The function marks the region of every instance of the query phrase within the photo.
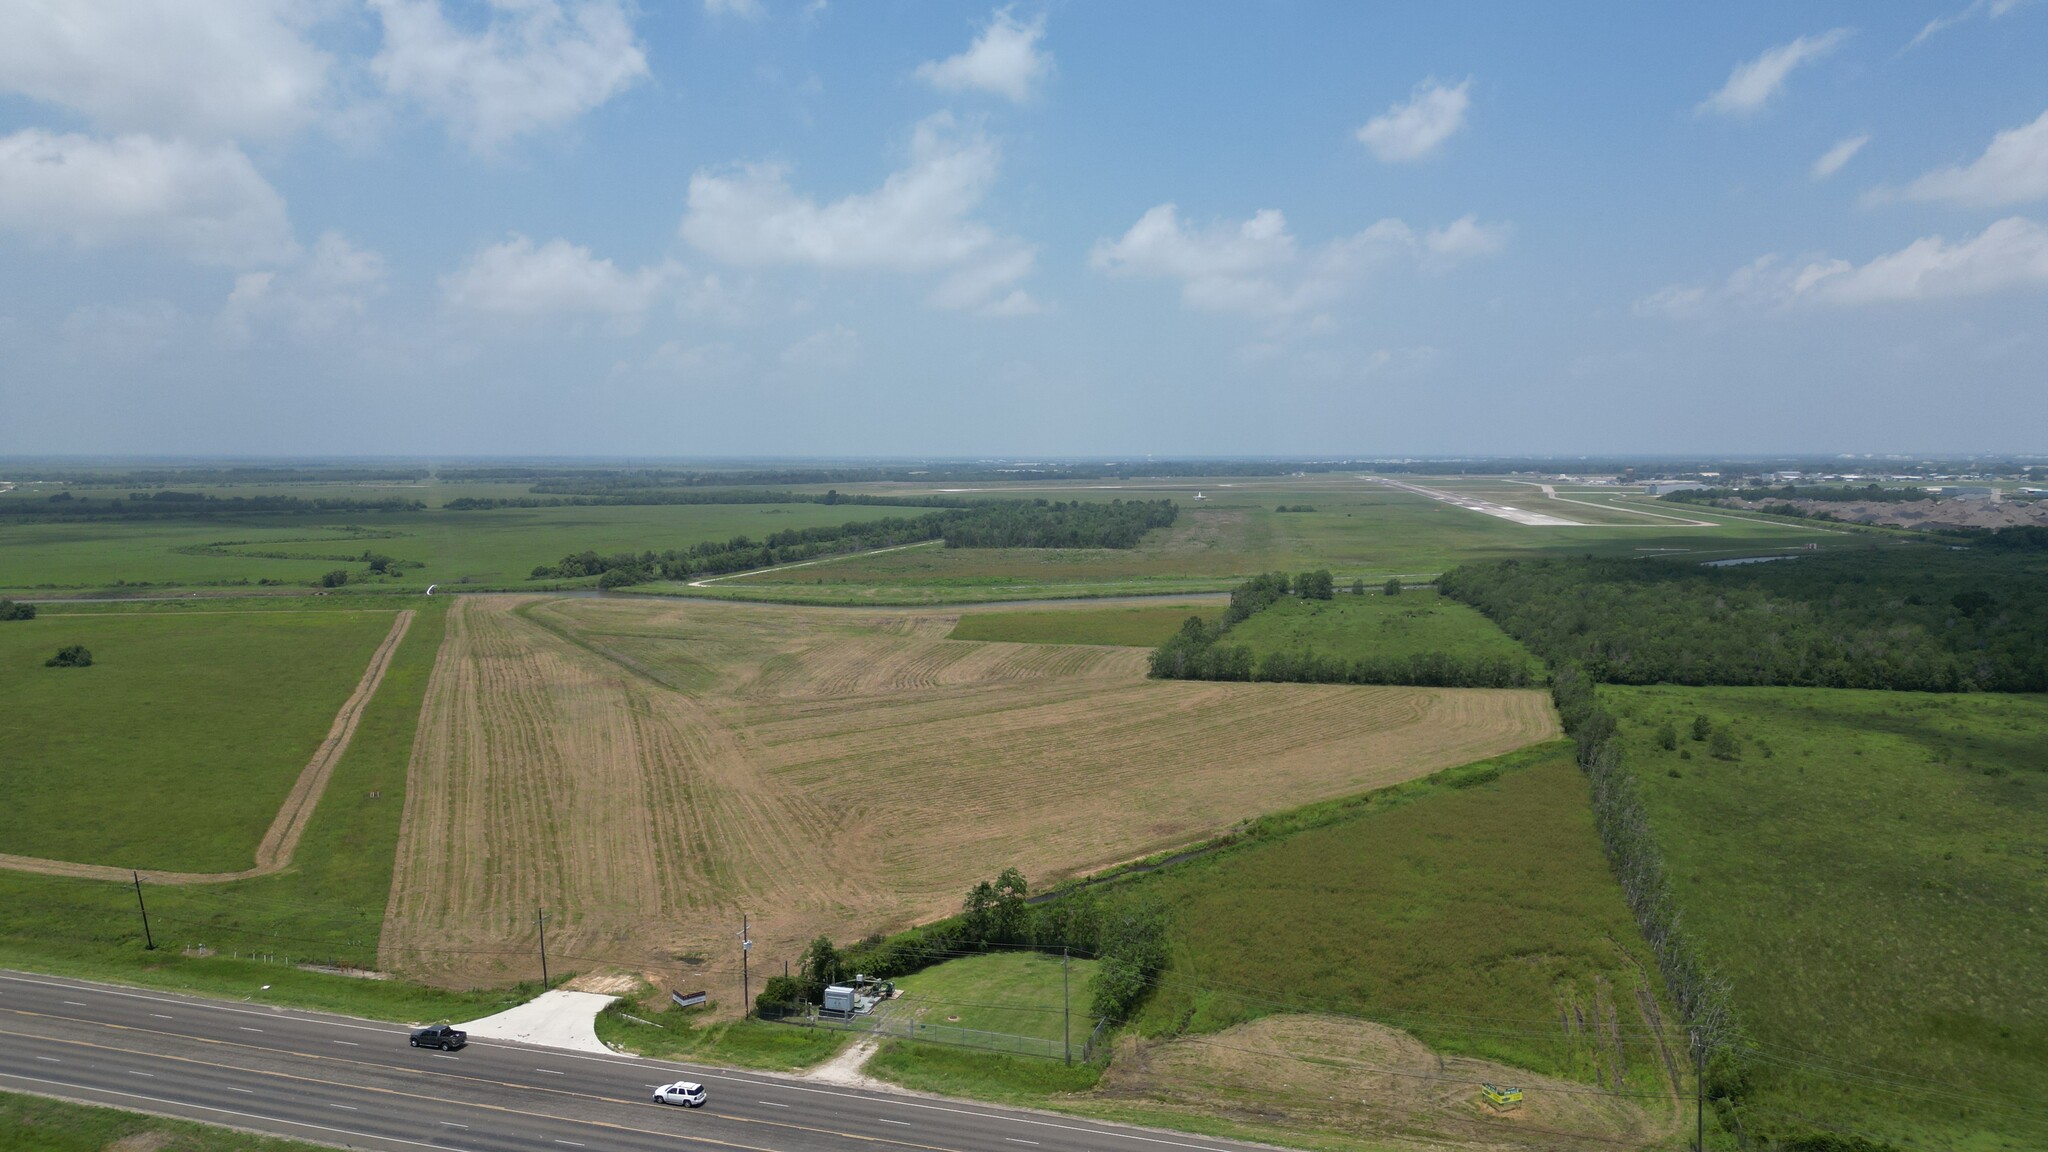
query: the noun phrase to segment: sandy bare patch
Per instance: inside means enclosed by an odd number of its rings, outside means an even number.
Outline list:
[[[413,619],[413,610],[399,611],[391,629],[374,653],[356,687],[338,711],[329,733],[307,763],[256,850],[254,868],[224,873],[196,873],[143,870],[140,875],[157,884],[212,884],[248,879],[275,873],[288,866],[337,763],[345,753],[363,713],[376,692]],[[63,876],[128,882],[132,870],[116,867],[0,854],[0,868]]]
[[[1649,1146],[1672,1133],[1680,1117],[1671,1102],[1605,1095],[1587,1085],[1538,1075],[1494,1062],[1440,1054],[1405,1032],[1353,1018],[1280,1014],[1214,1034],[1153,1042],[1127,1037],[1092,1096],[1303,1132],[1334,1133],[1372,1140],[1376,1146],[1548,1149]],[[1523,1105],[1498,1112],[1481,1098],[1480,1083],[1514,1084],[1526,1092]]]
[[[1554,736],[1555,720],[1541,692],[1147,681],[1142,649],[946,641],[954,613],[467,597],[452,611],[418,734],[380,966],[447,983],[493,982],[538,975],[536,908],[547,907],[550,962],[556,973],[612,966],[644,973],[657,986],[707,987],[729,1009],[740,1001],[737,933],[742,910],[752,918],[756,985],[821,931],[843,940],[947,914],[973,882],[1015,865],[1040,884],[1205,837],[1260,813],[1397,782]]]

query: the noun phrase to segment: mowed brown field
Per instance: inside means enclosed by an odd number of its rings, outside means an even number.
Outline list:
[[[385,967],[442,983],[486,983],[537,975],[536,908],[546,907],[554,973],[616,965],[737,1001],[740,913],[752,920],[757,974],[779,970],[817,933],[843,941],[953,912],[972,882],[1018,866],[1038,885],[1200,839],[1257,814],[1397,782],[1555,736],[1555,718],[1541,692],[1147,681],[1145,649],[948,641],[957,612],[795,608],[724,603],[465,597],[454,609],[419,728],[383,949]]]

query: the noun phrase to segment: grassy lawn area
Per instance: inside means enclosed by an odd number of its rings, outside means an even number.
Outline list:
[[[1420,654],[1443,653],[1459,657],[1500,657],[1535,666],[1538,662],[1517,642],[1475,609],[1426,589],[1387,596],[1376,590],[1362,597],[1341,591],[1330,601],[1286,598],[1235,626],[1228,634],[1228,642],[1248,646],[1256,659],[1273,652],[1310,652],[1346,659],[1401,659]]]
[[[1130,606],[1032,611],[964,613],[948,638],[959,640],[1156,647],[1177,632],[1189,616],[1199,616],[1212,623],[1221,616],[1221,607],[1213,603],[1191,602],[1187,604]]]
[[[621,1000],[598,1015],[595,1027],[600,1038],[644,1057],[706,1062],[769,1070],[794,1071],[814,1066],[835,1054],[850,1041],[845,1033],[758,1020],[715,1017],[709,1008],[677,1009],[665,1001],[660,1009]]]
[[[0,763],[7,764],[6,803],[0,805],[0,849],[13,854],[162,870],[231,871],[252,865],[256,846],[395,620],[391,609],[354,612],[66,613],[56,609],[0,627]],[[60,646],[84,644],[95,661],[87,668],[47,668],[42,665]]]
[[[937,1029],[953,1028],[1029,1038],[1060,1044],[1070,1023],[1073,1048],[1078,1053],[1096,1020],[1088,1015],[1090,987],[1097,961],[1071,958],[1065,975],[1071,995],[1063,994],[1062,957],[1038,952],[1020,951],[961,958],[897,980],[904,993],[887,1007],[892,1019],[907,1017],[922,1026]],[[1071,1003],[1070,1022],[1064,1006]]]
[[[315,1152],[327,1146],[262,1136],[215,1126],[9,1092],[0,1092],[0,1152],[245,1152]]]
[[[1712,963],[1732,980],[1743,1023],[1759,1043],[1753,1125],[1807,1116],[1916,1147],[1983,1149],[2048,1146],[2038,1087],[2048,1076],[2048,919],[2048,698],[1782,688],[1602,687],[1601,695],[1619,716],[1686,923]],[[1689,729],[1699,715],[1734,736],[1733,759],[1718,759]],[[1661,748],[1659,730],[1676,728],[1676,749]]]

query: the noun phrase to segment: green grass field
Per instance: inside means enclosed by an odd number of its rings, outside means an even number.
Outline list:
[[[1582,1035],[1566,1035],[1559,1010],[1578,1007],[1590,1015],[1597,1000],[1622,1003],[1626,1082],[1634,1091],[1656,1091],[1665,1079],[1661,1059],[1634,1006],[1634,990],[1648,958],[1598,846],[1587,801],[1588,786],[1563,743],[1552,743],[1371,795],[1368,801],[1323,806],[1268,820],[1246,845],[1117,885],[1114,899],[1159,898],[1178,919],[1173,963],[1135,1024],[1146,1034],[1208,1033],[1276,1012],[1301,1011],[1352,1015],[1402,1027],[1441,1051],[1487,1058],[1554,1075],[1591,1080],[1605,1060]]]
[[[252,865],[255,847],[394,621],[393,611],[130,614],[45,612],[0,628],[0,761],[8,764],[7,803],[0,805],[0,849],[13,854],[162,870],[231,871]],[[96,662],[83,669],[45,668],[42,661],[68,644],[84,644]]]
[[[1509,658],[1536,667],[1536,660],[1518,643],[1476,610],[1426,589],[1412,589],[1391,597],[1378,592],[1358,597],[1342,591],[1328,601],[1286,598],[1235,626],[1228,635],[1231,643],[1246,645],[1257,659],[1274,652],[1310,652],[1347,659],[1404,659],[1417,654],[1442,653],[1465,658]]]
[[[1063,992],[1062,957],[1036,952],[1020,951],[962,958],[898,979],[904,995],[887,1007],[894,1018],[907,1014],[922,1026],[957,1028],[1061,1043],[1070,1035],[1077,1053],[1096,1021],[1087,1014],[1095,960],[1070,959],[1065,977],[1071,992]]]
[[[0,1152],[287,1152],[313,1152],[326,1146],[268,1137],[198,1123],[0,1091]]]
[[[1758,1043],[1754,1122],[1792,1123],[1802,1116],[1919,1148],[1996,1149],[2048,1146],[2048,1110],[2039,1101],[2048,1074],[2048,736],[2048,698],[1798,689],[1608,688],[1600,693],[1620,718],[1686,922],[1711,961],[1732,980],[1743,1021]],[[1737,738],[1735,759],[1716,759],[1688,728],[1702,714]],[[1677,749],[1660,748],[1657,733],[1667,723],[1677,728]]]
[[[787,1025],[759,1020],[716,1016],[705,1009],[682,1010],[665,1003],[658,1009],[628,1001],[619,1001],[598,1015],[595,1029],[602,1040],[649,1058],[704,1061],[750,1068],[790,1071],[808,1068],[834,1055],[849,1042],[846,1033]]]
[[[415,726],[443,632],[445,600],[421,601],[418,614],[303,836],[293,867],[272,876],[220,885],[149,886],[146,891],[157,949],[146,951],[134,891],[127,885],[0,871],[0,965],[411,1022],[475,1018],[529,998],[537,986],[469,992],[427,988],[399,981],[372,981],[301,970],[298,962],[373,968],[389,891]]]
[[[1221,607],[1212,602],[1191,602],[1173,605],[1125,606],[1037,611],[977,612],[963,614],[948,638],[962,640],[1058,644],[1108,645],[1156,647],[1172,636],[1190,616],[1199,616],[1213,624],[1221,615]]]

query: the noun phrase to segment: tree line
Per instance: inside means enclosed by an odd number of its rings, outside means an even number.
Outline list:
[[[0,621],[27,620],[35,619],[38,607],[32,603],[17,602],[9,599],[0,599]]]
[[[1146,529],[1140,523],[1172,522],[1174,507],[1171,500],[1133,504],[1064,505],[1037,501],[990,501],[938,510],[916,517],[894,517],[823,527],[785,529],[760,540],[745,535],[668,550],[600,554],[591,549],[565,556],[557,564],[534,567],[529,579],[570,579],[597,576],[600,587],[614,588],[660,580],[680,580],[777,566],[829,555],[938,540],[948,547],[1134,547]]]
[[[421,511],[426,507],[421,501],[390,498],[310,498],[270,495],[222,497],[208,494],[170,490],[98,498],[63,491],[42,499],[0,500],[0,516],[24,519],[59,520],[192,518],[257,513],[380,513]]]
[[[1151,678],[1222,681],[1245,681],[1448,687],[1527,687],[1533,679],[1526,663],[1509,656],[1465,656],[1437,652],[1398,657],[1365,656],[1350,659],[1308,651],[1277,651],[1257,659],[1248,646],[1224,642],[1232,627],[1291,595],[1314,600],[1334,599],[1334,580],[1329,570],[1314,570],[1291,577],[1281,571],[1256,576],[1233,589],[1223,617],[1215,626],[1194,615],[1149,658]],[[1384,594],[1399,594],[1399,579],[1388,581]],[[1352,594],[1364,595],[1363,581],[1353,581]]]
[[[1720,568],[1655,560],[1607,559],[1510,560],[1464,565],[1439,578],[1440,590],[1478,609],[1548,662],[1576,664],[1593,680],[1626,684],[1767,685],[1938,691],[2048,692],[2048,557],[2048,531],[1997,532],[1968,548],[1900,547],[1815,554],[1773,563]]]
[[[566,485],[560,488],[535,484],[533,491],[563,491],[568,495],[508,497],[461,497],[444,503],[443,508],[451,511],[582,506],[746,505],[785,504],[859,505],[924,508],[969,508],[983,502],[943,496],[893,496],[841,493],[834,489],[821,494],[762,489],[673,490],[647,486]]]
[[[1682,490],[1665,494],[1661,499],[1674,502],[1712,505],[1726,499],[1756,500],[1807,500],[1829,502],[1892,503],[1916,502],[1936,498],[1937,494],[1925,488],[1913,487],[1892,488],[1873,483],[1865,486],[1835,485],[1783,486],[1776,488],[1738,488],[1718,487]]]
[[[892,935],[873,935],[842,950],[827,936],[818,936],[806,948],[792,975],[770,977],[754,1006],[763,1016],[778,1016],[803,1003],[822,1004],[824,989],[857,973],[879,979],[894,979],[950,960],[995,950],[1029,949],[1095,959],[1099,962],[1090,992],[1090,1014],[1117,1022],[1130,1018],[1168,964],[1168,910],[1156,900],[1105,903],[1091,890],[1070,891],[1036,904],[1030,902],[1027,881],[1012,867],[992,881],[979,881],[968,893],[960,914]]]

